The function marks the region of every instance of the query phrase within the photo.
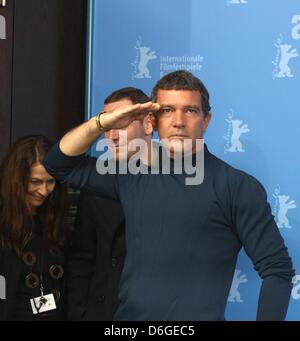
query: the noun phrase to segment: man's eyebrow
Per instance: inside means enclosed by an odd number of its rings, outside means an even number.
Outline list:
[[[196,109],[201,110],[201,107],[198,105],[187,105],[183,107],[186,108],[192,108]]]
[[[186,105],[182,106],[186,108],[187,107],[191,108],[190,107],[200,108],[200,105],[192,104],[190,105]],[[165,103],[159,103],[161,107],[162,106],[175,106],[177,105]]]
[[[201,111],[201,106],[199,105],[187,105],[183,106],[183,109],[189,109],[191,108],[196,109],[200,111]],[[167,107],[171,108],[175,108],[176,106],[176,105],[164,103],[160,103],[160,107],[163,108]]]
[[[176,107],[174,105],[165,103],[159,103],[161,107]]]

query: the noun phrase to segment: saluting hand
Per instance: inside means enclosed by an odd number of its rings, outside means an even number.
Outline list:
[[[130,106],[120,109],[118,109],[112,112],[106,112],[100,115],[100,122],[104,130],[118,129],[125,128],[131,124],[134,120],[142,120],[146,116],[148,112],[155,112],[160,109],[160,105],[158,103],[148,102],[147,103],[130,105]]]

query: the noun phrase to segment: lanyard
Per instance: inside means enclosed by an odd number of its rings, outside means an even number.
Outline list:
[[[39,273],[40,285],[40,291],[41,295],[39,298],[38,306],[34,298],[33,297],[33,301],[35,308],[39,314],[41,308],[45,303],[46,305],[47,300],[44,296],[43,276],[43,272],[44,256],[43,240],[41,240],[41,249],[40,253],[41,257],[40,260],[39,269],[40,275]]]

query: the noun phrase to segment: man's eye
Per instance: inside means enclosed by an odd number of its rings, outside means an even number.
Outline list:
[[[166,114],[171,112],[171,108],[163,108],[159,111],[163,114]]]
[[[194,114],[198,114],[198,110],[193,108],[189,108],[191,109],[188,109],[188,113]]]

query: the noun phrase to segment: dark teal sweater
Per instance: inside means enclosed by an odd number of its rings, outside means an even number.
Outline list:
[[[211,154],[205,148],[205,176],[202,184],[195,186],[185,186],[186,174],[154,175],[99,175],[96,170],[96,159],[84,156],[70,157],[63,155],[56,144],[45,159],[45,166],[50,174],[77,187],[90,189],[100,195],[121,201],[125,213],[127,254],[121,281],[119,296],[121,303],[115,316],[115,320],[224,320],[224,314],[239,251],[243,247],[263,280],[258,305],[257,320],[283,320],[286,314],[292,286],[291,281],[294,274],[290,257],[271,213],[270,207],[266,199],[266,192],[257,180],[243,172],[235,169]]]

